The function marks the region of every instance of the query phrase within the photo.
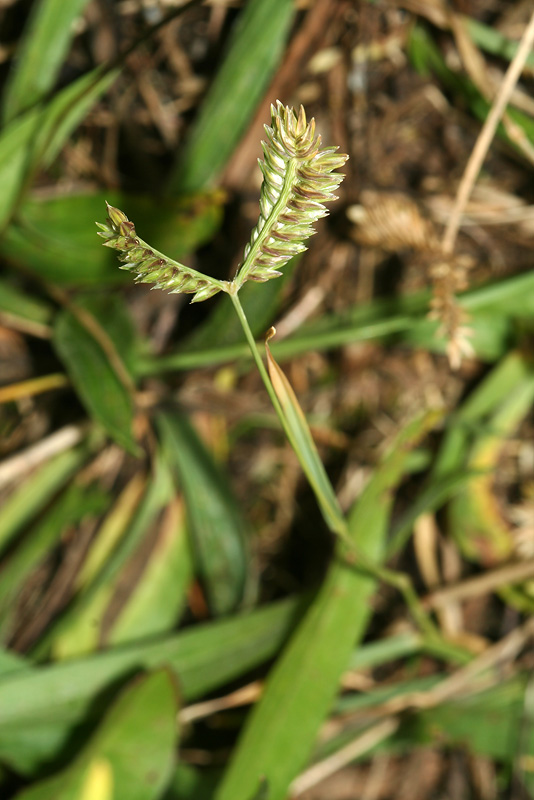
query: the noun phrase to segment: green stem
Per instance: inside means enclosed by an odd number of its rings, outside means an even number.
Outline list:
[[[242,327],[252,355],[274,408],[287,437],[298,456],[291,432],[288,428],[280,403],[271,383],[268,373],[251,330],[237,292],[229,294]]]
[[[408,575],[378,565],[361,553],[350,538],[346,522],[340,515],[339,523],[334,529],[332,522],[329,526],[340,538],[338,553],[351,565],[363,571],[372,577],[397,589],[402,595],[414,620],[428,643],[443,643],[443,638],[439,631],[423,608],[419,598]],[[300,457],[299,449],[287,422],[281,405],[275,392],[237,293],[229,294],[244,332],[253,357],[283,429],[310,483],[312,489],[316,495],[313,479],[311,479],[306,465]]]

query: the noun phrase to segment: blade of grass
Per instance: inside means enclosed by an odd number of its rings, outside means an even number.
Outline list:
[[[530,368],[530,373],[520,384],[516,386],[488,419],[485,428],[476,435],[469,452],[467,463],[468,468],[477,474],[470,479],[460,492],[451,499],[448,508],[448,518],[451,532],[461,552],[466,558],[487,564],[494,564],[511,556],[515,547],[511,525],[506,522],[495,495],[494,477],[505,441],[518,427],[521,421],[531,410],[534,399],[534,371]]]
[[[273,73],[280,61],[295,12],[294,0],[249,0],[242,10],[236,23],[223,61],[204,101],[199,115],[189,134],[188,141],[171,178],[169,188],[172,193],[195,192],[208,187],[216,182],[251,118],[258,103],[262,97]]]
[[[134,516],[128,515],[125,527],[120,526],[119,537],[104,563],[99,556],[96,561],[102,565],[92,581],[78,594],[56,626],[52,627],[36,654],[41,656],[50,649],[55,659],[64,659],[89,653],[98,648],[101,642],[102,622],[120,581],[121,573],[125,570],[146,536],[171,498],[173,490],[170,474],[161,458],[156,458],[153,475],[142,500],[136,508]],[[98,546],[98,534],[94,546]]]
[[[430,295],[426,292],[410,297],[387,302],[376,301],[364,308],[358,307],[342,314],[330,314],[304,326],[293,336],[272,346],[272,353],[278,361],[312,350],[324,350],[355,342],[368,340],[403,341],[434,350],[443,350],[443,344],[435,335],[435,325],[426,319]],[[496,361],[508,351],[515,335],[513,319],[530,319],[534,311],[534,273],[531,272],[471,290],[459,298],[459,304],[470,313],[472,325],[480,332],[473,340],[474,347],[484,342],[485,350],[476,354],[490,362]],[[237,359],[251,358],[244,343],[187,352],[178,352],[159,357],[139,358],[136,369],[137,374],[144,375],[214,365]]]
[[[266,341],[267,362],[270,380],[281,407],[287,427],[286,432],[297,455],[300,463],[312,488],[324,518],[330,530],[345,535],[345,524],[341,510],[332,486],[318,452],[305,417],[295,394],[287,378],[271,354],[268,342],[271,337],[276,332],[272,327]]]
[[[286,797],[288,786],[306,762],[319,728],[333,702],[341,673],[345,669],[355,642],[361,639],[372,613],[369,602],[376,585],[373,579],[338,559],[330,567],[326,577],[296,631],[272,671],[262,698],[251,714],[216,796],[216,800],[248,800],[257,791],[262,777],[266,780],[270,800],[281,800]],[[385,548],[385,538],[394,488],[402,476],[409,450],[434,421],[434,417],[416,421],[407,428],[381,466],[377,468],[367,487],[349,516],[348,522],[351,539],[359,551],[373,561],[380,562]],[[341,542],[337,549],[340,556],[343,546]]]
[[[15,57],[15,64],[7,84],[3,100],[3,119],[4,125],[43,98],[53,89],[74,34],[73,24],[87,4],[89,0],[71,0],[67,3],[62,0],[40,0],[33,6]]]
[[[133,381],[128,370],[132,361],[135,336],[133,324],[121,299],[112,295],[102,297],[78,299],[77,306],[60,313],[56,321],[53,339],[54,345],[82,401],[91,417],[100,424],[115,441],[133,454],[139,454],[139,449],[133,435],[134,404],[132,394]],[[125,374],[130,385],[126,385]]]
[[[0,182],[2,189],[0,196],[0,231],[3,232],[22,201],[38,168],[50,165],[72,132],[82,120],[95,102],[111,85],[119,73],[118,69],[108,70],[97,68],[60,91],[44,108],[32,108],[9,123],[0,135]]]
[[[90,487],[73,484],[66,489],[43,519],[30,530],[21,543],[4,563],[0,583],[0,629],[3,640],[9,635],[15,611],[15,600],[23,584],[51,549],[59,543],[63,534],[67,528],[78,523],[84,518],[100,513],[109,500],[108,494],[97,487]]]
[[[167,460],[177,479],[177,486],[183,493],[186,505],[190,538],[198,569],[206,590],[210,607],[216,615],[228,613],[240,605],[249,591],[254,592],[248,573],[249,556],[248,549],[249,534],[232,491],[219,467],[196,433],[186,417],[178,412],[159,414],[157,424]]]
[[[0,552],[2,552],[31,519],[46,505],[90,455],[87,447],[82,446],[67,451],[59,455],[47,463],[14,490],[12,494],[4,500],[0,517]]]
[[[148,559],[142,575],[136,585],[134,590],[113,624],[106,639],[107,645],[117,645],[168,632],[175,626],[186,603],[186,592],[193,576],[193,568],[185,524],[185,514],[181,500],[175,498],[166,508],[159,526],[157,541]]]

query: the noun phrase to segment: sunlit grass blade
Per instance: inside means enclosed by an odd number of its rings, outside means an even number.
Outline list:
[[[151,552],[147,557],[143,572],[131,594],[112,625],[107,638],[107,645],[114,645],[139,640],[145,637],[168,632],[177,624],[187,600],[187,590],[193,577],[193,567],[185,520],[185,512],[181,498],[176,497],[167,505],[158,524],[157,537]]]
[[[326,577],[298,627],[273,669],[262,698],[251,714],[215,800],[250,800],[265,777],[268,787],[270,800],[282,800],[286,797],[289,784],[305,764],[320,726],[333,703],[342,671],[346,668],[355,643],[361,640],[372,613],[369,601],[376,586],[375,580],[353,566],[336,559],[330,567]],[[408,425],[382,464],[378,466],[348,519],[351,540],[358,552],[379,564],[384,554],[386,536],[394,489],[402,476],[410,449],[437,419],[431,414]],[[344,552],[341,539],[338,544],[339,556]]]
[[[75,32],[73,24],[88,3],[88,0],[70,0],[66,3],[62,0],[38,0],[33,6],[21,40],[17,49],[15,60],[3,99],[3,120],[5,124],[46,96],[54,87],[60,70]]]
[[[531,410],[534,399],[534,371],[525,358],[526,375],[521,382],[508,386],[508,394],[487,418],[483,426],[473,432],[473,440],[467,455],[467,467],[476,474],[467,482],[462,491],[454,496],[448,505],[448,517],[451,533],[465,557],[487,565],[494,564],[511,556],[514,551],[514,540],[511,521],[506,522],[495,494],[494,481],[502,451],[506,441],[517,429],[520,423]]]
[[[187,145],[180,155],[179,161],[170,182],[170,190],[175,193],[195,192],[207,188],[215,183],[244,132],[281,58],[283,50],[296,9],[293,0],[250,0],[242,9],[233,31],[226,53],[202,105],[201,111],[190,132]]]
[[[89,456],[90,450],[88,446],[83,445],[67,451],[55,457],[30,475],[26,480],[21,482],[3,502],[0,517],[0,552],[4,549],[10,542],[39,511],[44,508],[47,504]]]
[[[169,472],[159,456],[155,462],[152,478],[141,500],[136,500],[134,513],[127,513],[111,522],[118,525],[118,530],[112,533],[112,547],[104,561],[100,550],[83,586],[62,617],[48,632],[38,651],[39,656],[50,651],[56,659],[70,658],[92,652],[103,644],[103,621],[110,603],[117,590],[121,575],[142,545],[146,536],[173,495],[173,489]],[[97,536],[94,547],[99,548],[101,539]],[[93,559],[90,551],[89,560]]]
[[[113,800],[113,790],[114,788],[112,767],[109,761],[98,756],[92,760],[87,770],[86,776],[79,793],[77,800]]]

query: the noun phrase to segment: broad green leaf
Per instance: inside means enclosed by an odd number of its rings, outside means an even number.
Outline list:
[[[293,0],[249,0],[242,10],[233,30],[226,54],[204,101],[199,115],[189,134],[188,142],[182,153],[175,172],[170,181],[170,188],[173,193],[195,192],[206,188],[215,183],[240,139],[267,87],[272,75],[279,64],[296,9]]]
[[[11,541],[38,512],[43,508],[89,456],[90,449],[84,445],[58,455],[33,473],[4,500],[0,515],[0,552],[4,550]]]
[[[178,621],[186,602],[186,593],[193,576],[192,564],[185,522],[185,515],[182,502],[176,497],[166,508],[158,527],[157,540],[147,560],[144,570],[133,591],[114,624],[107,639],[108,644],[115,645],[137,640],[147,636],[169,632]]]
[[[56,349],[81,399],[92,418],[103,426],[106,432],[119,444],[134,454],[138,454],[139,449],[134,439],[132,429],[134,413],[134,406],[132,394],[133,384],[129,369],[132,363],[135,338],[133,324],[120,297],[112,295],[87,298],[83,304],[77,300],[85,325],[70,309],[60,313],[55,324],[53,341]]]
[[[7,636],[11,629],[15,601],[21,586],[48,553],[59,543],[64,532],[69,527],[77,524],[87,517],[99,514],[108,502],[108,495],[97,487],[90,487],[73,484],[67,488],[39,523],[35,524],[26,535],[18,546],[3,563],[0,581],[0,629],[3,639]]]
[[[65,770],[30,787],[16,795],[18,800],[84,800],[84,794],[92,800],[97,800],[94,796],[88,795],[88,780],[93,772],[92,782],[95,786],[95,764],[106,764],[111,777],[105,780],[104,786],[112,789],[111,797],[132,800],[157,800],[171,778],[173,764],[176,732],[177,700],[172,678],[168,671],[160,670],[133,682],[122,692],[85,748]],[[105,800],[100,794],[98,800]],[[98,781],[102,788],[102,778]]]
[[[298,611],[296,601],[284,601],[255,611],[195,627],[157,641],[152,640],[118,648],[81,660],[73,660],[0,677],[0,761],[25,774],[31,773],[42,764],[48,763],[65,745],[84,720],[98,718],[107,703],[108,694],[138,670],[168,666],[176,673],[184,700],[191,701],[246,673],[274,656],[294,625]]]
[[[354,644],[362,639],[372,613],[370,601],[376,586],[374,579],[343,561],[343,550],[340,542],[338,546],[339,559],[334,561],[303,619],[276,663],[268,680],[264,695],[251,713],[215,800],[249,800],[257,790],[262,777],[268,782],[270,800],[282,800],[286,797],[289,784],[306,762],[321,724],[333,703],[342,671],[347,667]],[[386,536],[394,489],[402,476],[410,449],[437,418],[432,414],[409,425],[403,432],[390,453],[376,470],[348,518],[351,539],[359,552],[378,563],[382,560],[386,543]]]
[[[89,0],[71,0],[67,3],[62,0],[40,0],[34,4],[21,41],[16,52],[14,65],[6,88],[3,103],[3,122],[8,122],[46,96],[53,88],[74,34],[73,24]]]
[[[206,590],[210,606],[216,614],[228,613],[240,605],[247,591],[249,561],[247,528],[231,489],[222,471],[202,442],[185,416],[177,411],[159,415],[157,422],[166,458],[177,479],[177,484],[184,496],[193,553]]]
[[[222,213],[222,199],[220,194],[214,193],[176,199],[124,194],[112,191],[105,193],[82,194],[26,200],[0,246],[0,251],[9,258],[29,266],[37,273],[48,280],[71,286],[98,285],[112,283],[119,284],[126,279],[125,273],[120,271],[115,254],[101,245],[101,240],[97,237],[94,222],[102,218],[106,199],[113,205],[123,208],[132,219],[139,220],[139,227],[143,234],[155,247],[178,259],[184,258],[211,239],[220,224]]]

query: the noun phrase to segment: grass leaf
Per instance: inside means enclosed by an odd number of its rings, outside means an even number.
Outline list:
[[[54,345],[81,399],[92,418],[103,426],[106,432],[119,444],[134,454],[139,452],[132,430],[134,407],[132,392],[133,383],[127,368],[133,359],[134,331],[132,322],[120,298],[111,295],[86,299],[77,314],[68,309],[59,314],[54,330]]]
[[[164,669],[132,682],[120,695],[114,703],[90,741],[70,765],[62,772],[34,785],[17,796],[17,800],[79,800],[88,794],[87,782],[93,772],[93,785],[102,785],[102,781],[95,782],[94,764],[106,764],[109,776],[104,785],[112,789],[111,797],[133,800],[157,800],[168,783],[172,773],[176,728],[177,703],[175,689],[170,673]]]
[[[17,50],[15,64],[6,87],[3,102],[3,121],[6,123],[45,97],[48,92],[53,89],[74,34],[73,23],[82,12],[89,0],[70,0],[66,3],[62,0],[40,0],[34,4],[21,41]]]
[[[188,140],[170,182],[170,190],[174,193],[196,192],[212,186],[217,180],[243,133],[264,93],[272,74],[279,64],[295,12],[294,0],[249,0],[242,10],[234,28],[225,57],[202,105],[201,111],[190,132]]]
[[[284,601],[255,611],[199,626],[168,637],[113,649],[91,657],[0,676],[0,761],[25,774],[32,773],[41,765],[49,762],[66,744],[74,731],[85,720],[98,718],[106,706],[109,691],[140,669],[151,669],[167,665],[177,674],[184,700],[193,700],[244,674],[275,655],[294,625],[297,610],[295,601]]]
[[[228,613],[238,607],[245,598],[249,579],[248,531],[232,492],[222,472],[184,415],[175,412],[158,415],[158,424],[160,435],[167,459],[177,479],[177,484],[183,493],[186,505],[191,541],[199,573],[203,581],[210,606],[216,614]]]

